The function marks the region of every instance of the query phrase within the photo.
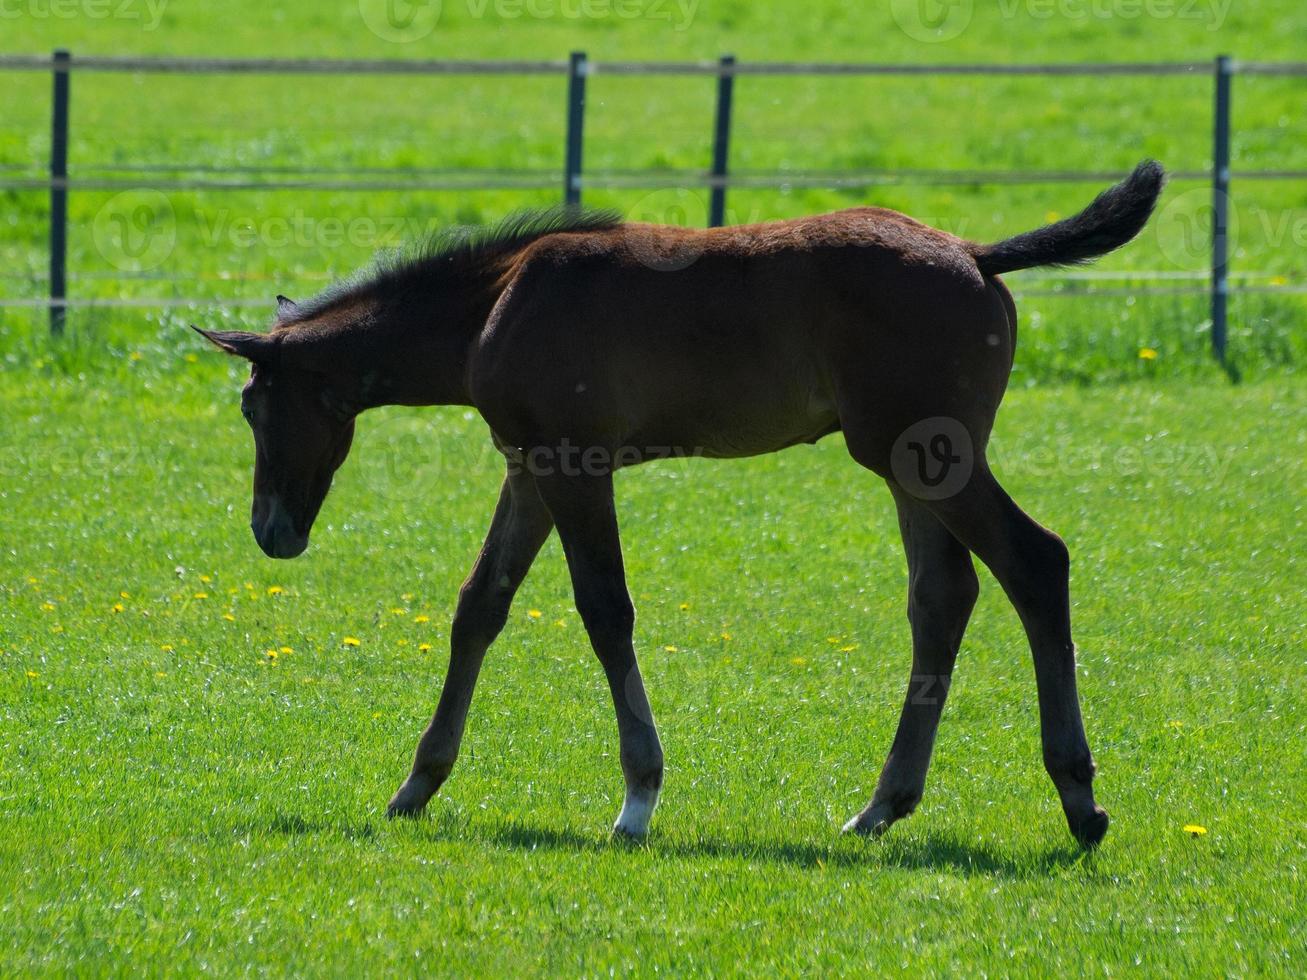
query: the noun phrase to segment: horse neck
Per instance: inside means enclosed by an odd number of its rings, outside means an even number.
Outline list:
[[[469,348],[484,325],[498,296],[491,276],[469,274],[425,291],[417,298],[380,296],[371,308],[323,339],[333,347],[331,360],[353,377],[359,410],[386,405],[470,405],[465,376]]]

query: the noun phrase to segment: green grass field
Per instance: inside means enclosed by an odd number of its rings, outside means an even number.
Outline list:
[[[841,838],[838,827],[867,802],[893,733],[910,664],[903,561],[889,493],[847,457],[840,438],[746,462],[666,461],[619,475],[619,503],[642,663],[667,750],[667,788],[646,845],[609,841],[622,790],[610,697],[575,612],[557,539],[547,545],[487,661],[459,767],[422,822],[389,823],[382,816],[439,693],[454,597],[487,527],[501,472],[481,421],[461,408],[368,414],[303,559],[265,560],[248,531],[250,440],[236,407],[242,368],[205,348],[184,326],[265,325],[271,310],[79,311],[54,343],[41,310],[0,307],[0,970],[0,974],[241,973],[835,973],[1297,975],[1307,955],[1307,698],[1302,585],[1307,445],[1307,302],[1289,293],[1239,295],[1231,306],[1233,384],[1209,360],[1206,298],[1089,295],[1159,273],[1201,285],[1203,184],[1174,181],[1150,230],[1093,271],[1125,278],[1062,281],[1058,272],[1013,275],[1022,317],[1017,367],[990,454],[1014,497],[1068,540],[1085,717],[1113,830],[1094,855],[1075,848],[1040,760],[1033,673],[1018,619],[989,575],[961,654],[925,801],[879,842]],[[977,4],[957,36],[926,43],[901,26],[910,6],[702,1],[690,7],[565,8],[446,0],[434,30],[409,45],[370,31],[379,2],[182,4],[59,7],[27,0],[0,10],[0,52],[389,57],[708,58],[931,61],[1301,59],[1307,12],[1293,1],[1135,5]],[[74,77],[72,173],[113,165],[560,169],[563,108],[561,79],[242,79],[90,75]],[[740,80],[734,158],[739,170],[907,167],[1124,170],[1149,154],[1180,171],[1209,166],[1210,78]],[[486,220],[554,193],[82,192],[72,194],[71,293],[85,297],[304,295],[430,226]],[[735,221],[884,203],[976,240],[1002,237],[1081,207],[1100,186],[905,186],[731,193]],[[698,169],[708,162],[710,80],[592,78],[585,153],[593,170]],[[1235,273],[1244,284],[1275,287],[1307,284],[1307,185],[1289,180],[1236,183]],[[1237,78],[1235,169],[1307,167],[1302,79]],[[0,301],[44,295],[45,194],[0,189]],[[9,75],[0,127],[0,175],[41,174],[48,145],[48,77]],[[693,220],[706,203],[693,192],[590,192],[586,199],[640,218]],[[126,241],[115,221],[144,213]]]
[[[132,361],[91,381],[26,374],[6,380],[0,679],[0,931],[7,972],[184,969],[361,972],[380,969],[733,972],[747,965],[980,972],[1066,970],[1287,974],[1303,959],[1307,861],[1301,564],[1306,407],[1300,383],[1207,389],[1169,385],[1015,392],[1001,417],[993,455],[1016,497],[1069,540],[1087,722],[1100,765],[1099,795],[1116,820],[1102,850],[1086,858],[1074,847],[1040,763],[1032,670],[1016,617],[988,576],[961,658],[925,802],[881,842],[841,839],[838,826],[867,801],[892,733],[909,664],[902,561],[888,492],[846,457],[839,439],[750,462],[669,462],[622,474],[618,486],[640,649],[668,755],[667,789],[647,847],[608,842],[621,791],[611,704],[574,612],[556,539],[541,557],[484,672],[462,761],[424,822],[392,824],[381,816],[437,695],[454,594],[488,520],[499,475],[478,423],[457,410],[388,412],[366,421],[305,558],[274,564],[259,554],[246,528],[249,445],[234,407],[237,367],[209,354],[160,372]]]

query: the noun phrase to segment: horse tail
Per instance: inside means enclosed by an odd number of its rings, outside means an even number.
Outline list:
[[[1153,211],[1164,182],[1164,170],[1157,161],[1148,160],[1140,163],[1124,181],[1100,193],[1088,207],[1074,216],[993,244],[967,243],[981,273],[990,276],[1032,267],[1073,265],[1088,262],[1124,245],[1141,231]]]

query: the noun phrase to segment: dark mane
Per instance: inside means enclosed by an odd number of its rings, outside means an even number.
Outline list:
[[[314,298],[298,305],[295,314],[280,321],[279,326],[288,326],[308,320],[347,302],[382,295],[399,296],[430,291],[432,287],[481,268],[489,261],[518,249],[542,237],[555,233],[608,230],[623,224],[620,213],[610,210],[583,211],[573,206],[562,205],[548,208],[518,210],[494,224],[475,226],[453,226],[436,232],[415,248],[393,252],[378,257],[372,266],[330,286]]]

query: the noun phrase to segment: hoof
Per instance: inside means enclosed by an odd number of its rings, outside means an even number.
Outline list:
[[[896,819],[889,807],[882,804],[868,808],[847,822],[842,829],[843,834],[855,833],[865,837],[877,838],[883,835]]]
[[[1090,814],[1076,822],[1069,821],[1070,828],[1073,835],[1082,847],[1091,850],[1095,848],[1100,844],[1107,832],[1110,823],[1108,814],[1102,807],[1096,806]]]
[[[426,804],[434,792],[423,787],[416,785],[410,780],[399,789],[389,803],[387,808],[386,815],[388,819],[401,818],[416,818],[422,815]]]
[[[657,803],[657,792],[641,791],[633,792],[628,790],[622,810],[613,826],[613,836],[630,840],[642,840],[648,835],[650,822]]]
[[[648,828],[642,831],[637,828],[626,827],[619,821],[613,825],[611,835],[613,840],[624,843],[642,843],[648,838]]]

